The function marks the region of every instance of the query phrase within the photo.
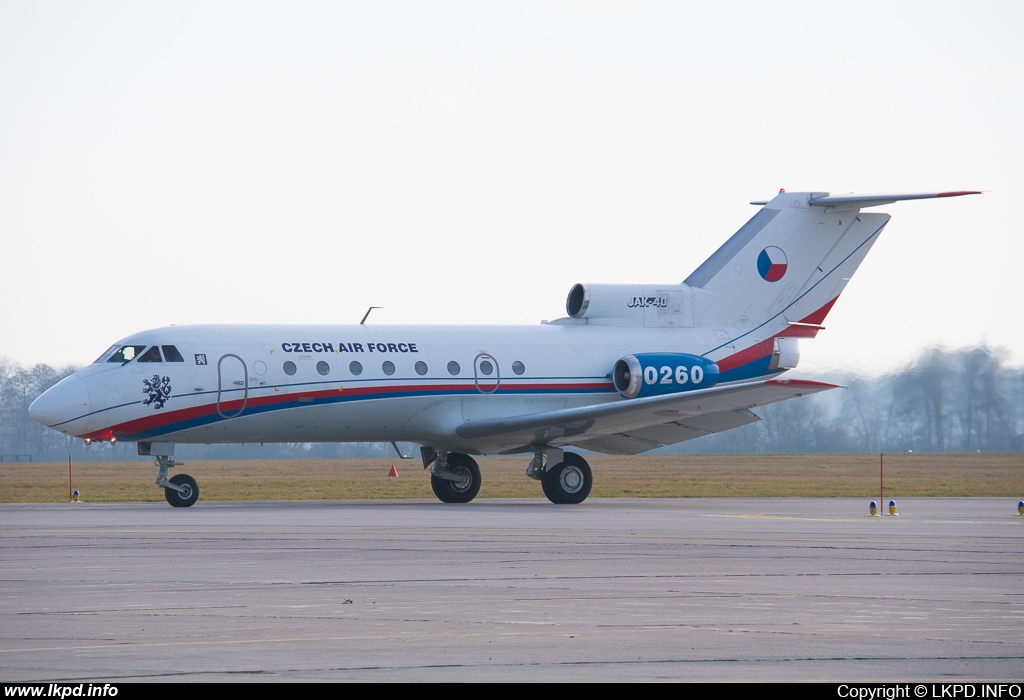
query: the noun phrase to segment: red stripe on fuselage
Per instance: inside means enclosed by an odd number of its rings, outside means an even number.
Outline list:
[[[819,329],[805,326],[790,326],[779,333],[734,354],[717,361],[719,368],[723,372],[745,364],[759,360],[771,354],[774,350],[774,338],[779,337],[815,337]],[[799,321],[803,323],[820,325],[830,311],[837,300],[838,296]]]
[[[772,353],[774,348],[774,336],[718,361],[717,362],[720,371],[724,372],[732,369],[758,360]]]
[[[459,384],[433,384],[429,385],[402,385],[366,386],[327,390],[280,392],[265,396],[251,397],[244,402],[246,410],[270,405],[297,402],[307,398],[313,400],[294,408],[324,404],[315,404],[316,399],[332,398],[339,395],[350,396],[378,395],[387,399],[389,394],[405,394],[412,393],[425,396],[435,392],[460,392],[464,395],[474,396],[475,385]],[[76,436],[100,441],[109,440],[113,433],[131,435],[150,431],[180,422],[217,415],[217,403],[207,403],[199,406],[158,413],[100,429],[94,432]],[[505,385],[508,390],[562,391],[575,389],[588,391],[613,388],[610,380],[606,382],[515,384]],[[233,399],[220,402],[220,412],[232,418],[243,408],[243,399]],[[490,388],[490,383],[484,382],[483,387]]]

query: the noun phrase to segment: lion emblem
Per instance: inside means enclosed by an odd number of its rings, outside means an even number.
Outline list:
[[[142,392],[147,394],[148,398],[142,402],[145,405],[151,405],[156,409],[162,409],[170,396],[172,390],[169,377],[154,374],[151,379],[143,379],[144,387]]]

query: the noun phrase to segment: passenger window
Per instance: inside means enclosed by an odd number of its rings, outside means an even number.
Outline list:
[[[356,375],[360,375],[363,370],[361,363],[357,361],[351,362],[349,367],[351,374]]]
[[[427,365],[422,361],[417,361],[414,366],[417,374],[421,376],[425,375],[428,371]]]
[[[479,369],[482,374],[488,376],[492,374],[493,370],[493,366],[491,362],[487,360],[482,360],[479,364]]]
[[[454,376],[459,374],[461,370],[460,365],[455,361],[450,361],[447,366],[447,369],[450,374]]]
[[[168,362],[184,362],[184,358],[182,356],[173,345],[164,345],[161,346],[165,360]]]
[[[295,364],[291,361],[286,361],[283,365],[283,369],[286,375],[291,376],[295,375],[297,369]]]
[[[512,365],[512,370],[516,375],[520,375],[524,374],[525,370],[525,366],[523,362],[519,361],[515,361]]]
[[[139,363],[157,363],[162,362],[162,358],[158,346],[153,346],[137,359]]]
[[[390,361],[385,361],[382,365],[382,369],[385,374],[389,376],[394,374],[396,370],[395,365]]]
[[[115,362],[123,364],[135,359],[137,355],[145,349],[146,345],[127,345],[122,347],[107,360],[109,362]]]
[[[325,376],[330,372],[330,367],[328,363],[324,361],[319,361],[316,366],[318,373]]]

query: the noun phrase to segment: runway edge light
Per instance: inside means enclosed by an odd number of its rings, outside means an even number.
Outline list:
[[[888,516],[898,516],[897,508],[896,504],[894,500],[890,500],[888,507]]]
[[[869,504],[869,516],[873,517],[878,516],[878,512],[877,505],[875,501],[871,501]]]
[[[1018,504],[1018,511],[1017,515],[1020,516],[1024,516],[1024,501],[1020,501]]]

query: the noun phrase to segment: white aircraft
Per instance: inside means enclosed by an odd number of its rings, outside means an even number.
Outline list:
[[[958,196],[977,192],[841,196],[782,191],[762,208],[681,284],[576,284],[568,293],[566,318],[527,327],[207,325],[169,327],[141,332],[117,342],[92,364],[61,381],[32,402],[30,416],[46,426],[86,441],[137,441],[139,455],[155,456],[158,483],[171,506],[192,506],[200,493],[195,479],[183,473],[168,478],[176,443],[403,441],[418,444],[435,494],[443,502],[469,502],[478,494],[482,475],[472,455],[533,454],[526,475],[540,481],[545,494],[553,503],[581,503],[593,485],[590,466],[568,446],[612,454],[634,454],[758,421],[751,408],[836,387],[829,383],[776,377],[798,365],[798,338],[812,338],[890,217],[860,209],[902,200]]]

